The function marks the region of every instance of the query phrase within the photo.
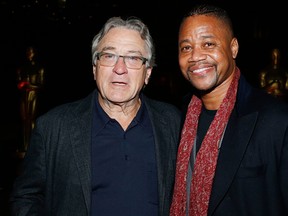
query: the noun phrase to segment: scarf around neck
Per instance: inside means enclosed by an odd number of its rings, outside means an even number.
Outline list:
[[[238,81],[240,76],[240,70],[236,67],[233,79],[225,96],[203,140],[195,161],[192,177],[190,192],[189,209],[189,216],[206,216],[208,212],[208,208],[209,200],[212,188],[212,185],[217,163],[218,154],[218,150],[222,137],[235,103],[238,85]],[[194,94],[188,106],[186,117],[182,131],[178,153],[176,167],[176,173],[174,191],[170,212],[170,216],[186,216],[187,192],[186,190],[187,186],[187,178],[190,156],[196,137],[199,117],[202,109],[202,100],[195,95]]]

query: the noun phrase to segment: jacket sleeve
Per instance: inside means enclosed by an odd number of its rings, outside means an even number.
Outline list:
[[[37,122],[35,129],[32,133],[29,147],[23,160],[13,186],[12,191],[10,198],[10,202],[11,212],[12,216],[23,216],[27,215],[31,216],[38,215],[45,215],[41,213],[41,209],[43,209],[43,201],[45,182],[45,149],[42,138],[42,133],[37,127]]]

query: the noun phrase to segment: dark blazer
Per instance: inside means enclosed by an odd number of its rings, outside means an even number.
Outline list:
[[[36,126],[33,132],[30,145],[23,162],[23,173],[16,179],[10,201],[11,205],[12,215],[25,216],[23,215],[76,216],[88,216],[90,211],[91,193],[91,136],[93,104],[97,94],[94,92],[84,99],[57,107],[38,118],[36,122]],[[158,168],[159,192],[159,216],[168,216],[172,195],[176,162],[177,149],[179,141],[180,127],[180,111],[174,106],[152,100],[144,96],[143,98],[149,113],[155,137],[157,164]]]
[[[279,101],[258,89],[254,88],[241,76],[238,89],[236,104],[229,121],[226,130],[220,150],[211,196],[209,204],[208,215],[219,216],[288,216],[288,103]]]

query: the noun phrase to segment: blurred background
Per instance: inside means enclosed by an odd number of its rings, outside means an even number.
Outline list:
[[[45,82],[39,100],[39,115],[57,105],[81,98],[90,93],[95,87],[92,74],[91,55],[91,44],[93,37],[100,29],[106,20],[112,16],[136,16],[142,19],[149,27],[156,46],[156,63],[150,83],[145,90],[148,95],[154,98],[173,103],[180,107],[181,97],[189,90],[189,85],[183,79],[178,67],[177,56],[177,38],[178,28],[183,15],[190,7],[197,3],[202,2],[217,4],[225,8],[232,18],[235,32],[240,44],[240,50],[236,61],[241,71],[254,86],[260,87],[259,75],[262,70],[268,70],[272,63],[271,54],[273,49],[278,49],[281,53],[279,66],[283,72],[287,73],[288,58],[287,41],[285,32],[287,27],[285,5],[278,0],[265,2],[212,0],[201,1],[185,0],[158,1],[100,0],[0,0],[0,53],[1,87],[0,91],[1,103],[0,140],[0,216],[8,216],[8,198],[13,180],[17,174],[18,166],[22,159],[16,155],[17,146],[21,140],[21,129],[19,100],[20,96],[17,86],[17,70],[25,60],[27,47],[33,46],[36,51],[36,59],[43,67],[45,71]]]

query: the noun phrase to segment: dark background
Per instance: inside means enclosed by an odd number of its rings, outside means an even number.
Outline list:
[[[192,6],[202,1],[184,0],[156,1],[124,1],[110,0],[112,1],[72,0],[0,0],[0,53],[1,87],[0,160],[0,216],[10,215],[6,212],[8,208],[7,198],[14,178],[17,173],[19,160],[15,155],[16,146],[20,139],[19,129],[20,125],[19,116],[19,96],[16,85],[16,70],[24,60],[26,48],[31,45],[36,48],[38,59],[45,68],[46,78],[45,88],[40,101],[40,114],[59,104],[75,100],[87,95],[95,86],[92,74],[91,57],[90,52],[92,38],[100,29],[109,16],[136,16],[142,19],[149,27],[156,46],[156,63],[150,83],[145,90],[148,95],[154,98],[180,105],[181,98],[190,87],[182,77],[178,67],[177,56],[177,32],[183,14]],[[258,86],[258,73],[271,63],[271,52],[273,48],[279,48],[281,53],[281,63],[283,68],[287,68],[288,58],[286,31],[288,25],[284,3],[280,3],[280,0],[264,2],[236,0],[238,1],[210,0],[204,2],[217,4],[227,9],[234,23],[234,29],[239,41],[240,47],[237,59],[237,63],[241,71],[253,85]]]

